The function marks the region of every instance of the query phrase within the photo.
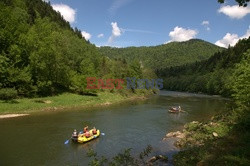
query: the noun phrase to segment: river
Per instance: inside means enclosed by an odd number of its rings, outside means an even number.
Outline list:
[[[50,112],[45,112],[35,113],[29,116],[9,119],[0,119],[0,165],[8,166],[19,165],[87,165],[90,160],[86,155],[87,149],[93,149],[101,156],[111,157],[127,148],[132,148],[132,154],[137,155],[149,144],[154,148],[152,154],[164,154],[170,156],[177,151],[172,141],[161,141],[167,132],[174,131],[182,128],[185,123],[196,120],[200,121],[208,119],[217,112],[225,110],[228,100],[216,97],[186,93],[161,91],[160,94],[143,101],[134,101],[108,107],[91,109],[69,110]],[[71,136],[73,129],[81,130],[86,124],[90,127],[94,126],[102,131],[105,135],[91,142],[84,144],[76,144],[70,143],[64,146],[64,142]],[[177,106],[179,105],[188,113],[174,114],[168,113],[167,109],[171,106]]]

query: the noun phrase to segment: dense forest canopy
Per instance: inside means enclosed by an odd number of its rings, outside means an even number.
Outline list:
[[[175,66],[179,66],[185,64],[203,60],[207,59],[215,53],[223,50],[224,49],[213,44],[197,39],[193,39],[183,42],[173,42],[157,46],[145,47],[135,47],[121,48],[103,47],[99,48],[101,54],[108,57],[113,58],[120,58],[125,59],[129,62],[135,60],[133,59],[138,59],[143,65],[156,70],[168,67]]]
[[[142,69],[138,61],[134,61],[129,64],[123,59],[112,60],[101,56],[95,46],[91,44],[82,37],[80,30],[71,28],[69,23],[64,20],[62,16],[51,7],[50,4],[40,0],[1,0],[0,3],[0,80],[0,88],[8,94],[17,92],[19,96],[50,95],[56,94],[62,91],[69,91],[77,93],[90,93],[86,88],[86,77],[113,78],[125,78],[129,76],[139,78],[144,74],[153,76],[151,71]],[[96,90],[91,92],[96,92]]]
[[[194,92],[199,92],[211,94],[220,94],[226,96],[230,96],[232,93],[232,88],[231,83],[236,81],[231,80],[237,78],[230,78],[235,69],[236,64],[240,64],[243,58],[249,56],[249,51],[247,52],[248,49],[250,49],[250,38],[247,39],[243,39],[238,42],[234,47],[230,47],[226,50],[215,54],[207,60],[190,64],[188,64],[176,67],[169,67],[164,69],[158,70],[157,74],[161,77],[165,78],[165,89],[176,90]],[[250,80],[248,72],[248,84]],[[249,70],[242,70],[242,72],[246,72]],[[234,77],[238,77],[235,74]]]

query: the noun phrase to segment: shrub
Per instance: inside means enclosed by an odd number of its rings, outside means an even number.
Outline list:
[[[199,123],[194,121],[194,122],[189,123],[185,125],[185,129],[188,131],[195,131],[199,129],[200,128],[200,124]]]
[[[0,100],[10,100],[18,98],[17,97],[17,91],[15,89],[9,88],[3,88],[5,89],[0,89]]]

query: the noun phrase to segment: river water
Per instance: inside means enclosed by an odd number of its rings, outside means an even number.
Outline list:
[[[36,113],[29,116],[9,119],[0,119],[0,165],[6,166],[21,165],[87,165],[90,160],[85,153],[90,149],[94,149],[99,156],[111,157],[125,149],[130,147],[133,155],[138,155],[147,145],[151,145],[153,149],[152,155],[157,154],[164,154],[170,156],[178,150],[173,145],[173,140],[165,141],[161,141],[167,132],[174,131],[182,128],[184,124],[195,120],[202,121],[208,119],[215,114],[226,109],[227,100],[217,97],[177,92],[161,91],[160,94],[143,101],[134,101],[112,106],[102,108],[73,110],[68,110],[53,112],[46,112]],[[64,142],[71,136],[73,129],[81,130],[87,124],[90,128],[94,126],[102,131],[105,135],[91,142],[84,144],[78,144],[70,143],[64,146]],[[178,106],[180,105],[187,113],[175,114],[171,114],[167,111],[170,106]]]

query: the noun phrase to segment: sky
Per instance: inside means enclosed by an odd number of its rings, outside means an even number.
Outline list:
[[[76,27],[82,31],[82,35],[89,41],[97,46],[127,47],[130,46],[152,46],[164,44],[175,41],[179,42],[189,40],[195,38],[201,39],[215,44],[222,47],[234,46],[238,40],[250,36],[250,4],[246,7],[239,7],[234,0],[228,0],[223,4],[217,3],[217,0],[181,0],[175,1],[171,0],[50,0],[50,3],[55,10],[60,12],[66,20],[70,23],[73,28]]]

